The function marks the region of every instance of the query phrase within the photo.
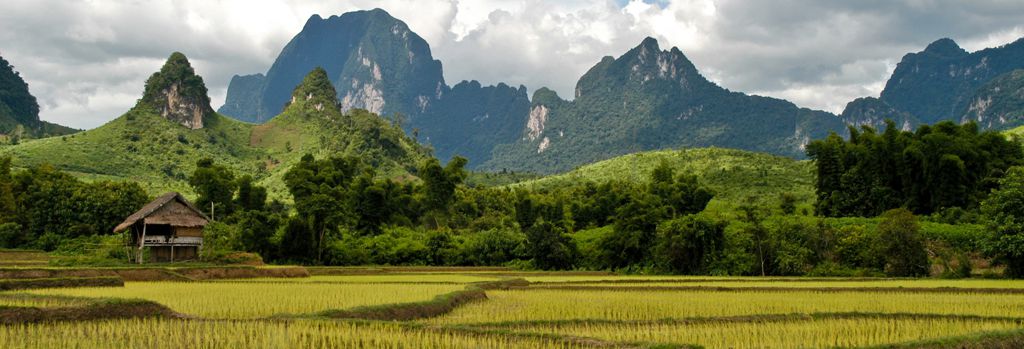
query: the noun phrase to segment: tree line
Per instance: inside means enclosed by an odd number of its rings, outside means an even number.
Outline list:
[[[808,152],[816,163],[818,198],[816,212],[796,211],[793,195],[781,195],[772,207],[754,196],[738,206],[708,208],[716,196],[694,174],[678,172],[665,162],[658,165],[643,182],[585,180],[556,188],[466,186],[466,160],[457,156],[446,164],[432,158],[420,163],[409,178],[385,178],[358,157],[303,157],[282,176],[292,202],[271,201],[252,176],[240,175],[209,159],[200,160],[188,180],[196,195],[195,204],[215,220],[207,228],[203,258],[212,261],[229,259],[236,250],[250,252],[269,262],[317,265],[504,265],[537,269],[575,269],[687,274],[740,275],[865,275],[919,276],[931,274],[937,265],[945,276],[970,275],[971,259],[986,256],[1008,266],[1007,275],[1022,276],[1024,264],[1024,245],[1018,242],[1024,231],[1024,173],[1020,144],[965,126],[940,124],[912,132],[889,130],[881,134],[864,127],[847,141],[835,136],[809,144]],[[76,251],[74,243],[109,235],[111,228],[148,201],[138,183],[85,182],[45,165],[12,172],[8,158],[0,162],[0,243],[4,247],[27,247]],[[955,182],[942,175],[958,177],[965,196],[957,201],[937,193]],[[962,163],[964,169],[985,168],[987,176],[948,171]],[[902,174],[916,173],[919,164],[923,170],[918,181],[906,182]]]

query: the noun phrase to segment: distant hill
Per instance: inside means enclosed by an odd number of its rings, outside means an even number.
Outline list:
[[[515,143],[496,146],[492,159],[483,165],[484,169],[495,170],[510,169],[543,173],[565,171],[586,163],[634,152],[667,148],[716,146],[765,152],[799,158],[804,156],[803,147],[809,140],[826,136],[829,131],[843,131],[846,127],[837,116],[826,112],[801,108],[787,101],[729,91],[705,79],[679,49],[662,50],[655,39],[647,38],[639,45],[618,58],[605,57],[577,81],[575,99],[566,102],[551,90],[542,89],[535,92],[526,128]]]
[[[1021,69],[1024,69],[1024,38],[1000,47],[986,49],[971,53],[963,49],[953,40],[947,38],[934,41],[922,51],[905,55],[898,65],[878,98],[870,97],[855,100],[848,105],[842,115],[843,121],[854,124],[865,124],[882,127],[885,118],[893,118],[907,130],[922,124],[931,124],[946,120],[961,122],[973,121],[988,129],[1002,129],[1024,124],[1024,93]]]
[[[197,159],[211,158],[241,174],[251,174],[263,185],[267,186],[272,198],[289,199],[280,176],[304,154],[311,153],[319,157],[353,155],[378,167],[383,176],[407,176],[430,152],[404,135],[403,131],[376,115],[357,108],[342,114],[329,84],[316,83],[327,79],[322,70],[315,71],[297,87],[293,87],[294,99],[275,122],[262,125],[244,123],[213,112],[202,78],[196,75],[184,55],[174,53],[162,69],[147,80],[144,95],[137,105],[123,115],[98,128],[71,135],[29,141],[0,150],[0,155],[10,155],[15,165],[23,167],[46,163],[86,178],[139,181],[153,195],[169,190],[191,193],[186,179],[193,172]]]
[[[0,57],[0,134],[5,138],[37,138],[74,133],[78,130],[40,120],[39,115],[40,109],[36,99],[29,91],[29,87],[12,65],[2,57]]]
[[[441,63],[433,58],[428,44],[404,23],[380,9],[366,11],[356,11],[326,18],[315,15],[309,18],[303,28],[284,48],[266,73],[232,77],[226,100],[218,112],[246,122],[264,123],[280,113],[290,97],[292,88],[313,68],[321,67],[326,71],[344,110],[359,108],[390,117],[400,113],[401,126],[419,140],[432,146],[440,159],[446,160],[455,155],[465,156],[477,165],[489,159],[494,144],[513,142],[525,126],[529,103],[525,87],[513,87],[503,84],[484,86],[475,81],[463,81],[452,88],[444,82]]]
[[[809,161],[740,150],[716,148],[696,148],[692,149],[651,151],[620,156],[580,167],[572,171],[508,185],[512,187],[553,188],[568,186],[585,181],[602,182],[612,180],[623,180],[636,183],[646,183],[653,169],[664,160],[678,171],[696,174],[702,182],[717,192],[711,207],[735,207],[745,202],[751,197],[765,204],[775,206],[782,192],[793,194],[804,207],[809,207],[814,199],[814,167]]]

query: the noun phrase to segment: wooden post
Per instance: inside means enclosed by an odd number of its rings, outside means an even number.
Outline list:
[[[171,244],[170,249],[170,262],[173,263],[174,261],[174,244]]]
[[[140,240],[140,245],[138,255],[138,262],[139,264],[143,264],[143,252],[145,244],[146,229],[147,225],[144,221],[143,225],[143,229],[142,234]]]

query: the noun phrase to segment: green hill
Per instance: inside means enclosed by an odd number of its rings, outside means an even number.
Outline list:
[[[418,163],[429,156],[429,151],[409,138],[397,127],[376,115],[358,108],[342,114],[332,91],[318,91],[325,87],[317,82],[325,77],[322,70],[315,70],[295,91],[295,98],[280,116],[265,125],[255,125],[234,120],[211,111],[201,78],[196,77],[182,54],[174,54],[164,68],[147,82],[145,98],[127,113],[97,128],[71,135],[29,141],[0,150],[0,156],[11,156],[15,167],[28,167],[47,163],[85,179],[129,180],[139,182],[153,195],[171,190],[191,194],[187,180],[199,159],[210,158],[240,174],[251,174],[262,185],[267,186],[269,197],[290,200],[281,178],[290,166],[307,153],[320,157],[353,155],[378,168],[380,175],[392,177],[407,176]]]
[[[580,167],[570,172],[514,184],[509,186],[540,189],[562,187],[585,181],[601,182],[615,179],[636,182],[646,182],[654,168],[662,161],[666,161],[677,170],[696,174],[702,182],[714,190],[717,194],[709,207],[725,209],[738,206],[752,197],[762,203],[775,206],[781,194],[790,193],[796,197],[800,207],[810,207],[814,199],[814,177],[812,164],[808,161],[800,161],[785,157],[733,149],[713,148],[694,148],[692,149],[652,151],[621,156]]]
[[[1003,131],[1007,134],[1012,135],[1019,137],[1024,138],[1024,126],[1021,126],[1016,128],[1005,131]]]

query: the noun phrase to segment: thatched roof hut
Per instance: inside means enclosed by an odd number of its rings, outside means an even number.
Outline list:
[[[144,250],[149,247],[151,261],[177,261],[197,259],[203,240],[203,229],[210,221],[203,212],[198,209],[180,194],[176,192],[170,192],[159,197],[131,215],[123,222],[115,228],[114,232],[130,231],[129,247],[138,248],[136,261],[142,264],[144,257]]]

